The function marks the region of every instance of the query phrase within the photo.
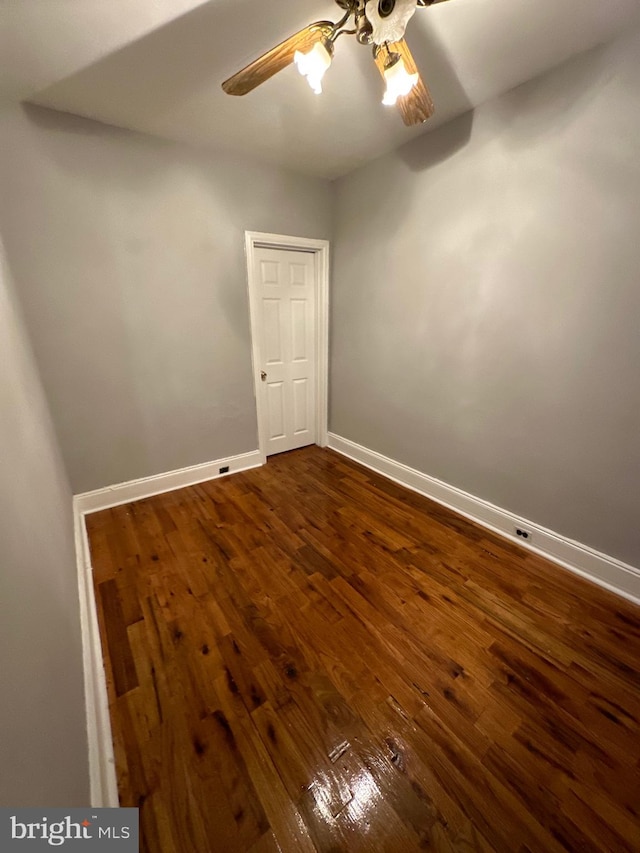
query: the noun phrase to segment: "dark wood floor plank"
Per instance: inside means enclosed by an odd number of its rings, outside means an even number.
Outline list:
[[[278,841],[284,851],[293,850],[305,853],[316,853],[316,849],[311,839],[308,828],[304,824],[297,806],[287,792],[285,784],[269,754],[255,721],[224,679],[216,683],[218,699],[212,714],[228,742],[230,748],[234,749],[245,763],[257,793],[259,802],[264,811]]]
[[[121,804],[141,807],[142,850],[151,853],[379,853],[409,853],[415,850],[544,853],[567,851],[636,851],[640,844],[640,609],[333,452],[313,447],[272,457],[264,467],[87,516]]]
[[[127,632],[127,625],[124,615],[122,604],[115,579],[109,579],[98,585],[104,619],[104,625],[106,633],[106,639],[112,671],[116,696],[121,696],[136,687],[138,683],[134,660]]]

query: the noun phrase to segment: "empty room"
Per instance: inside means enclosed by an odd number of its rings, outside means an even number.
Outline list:
[[[0,408],[0,848],[18,850],[28,810],[44,834],[48,813],[86,809],[85,839],[98,815],[135,815],[138,848],[146,853],[408,853],[412,851],[638,851],[640,845],[640,14],[636,0],[269,0],[46,0],[8,0],[0,12]]]

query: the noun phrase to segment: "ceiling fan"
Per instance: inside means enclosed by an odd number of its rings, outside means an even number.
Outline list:
[[[383,101],[386,105],[397,105],[406,126],[421,124],[434,114],[434,105],[428,89],[421,78],[404,37],[406,26],[417,8],[429,6],[444,0],[335,0],[344,11],[343,17],[337,22],[325,21],[314,22],[276,46],[222,83],[223,90],[229,95],[245,95],[294,62],[313,90],[319,94],[323,75],[331,63],[337,38],[344,34],[354,35],[360,44],[372,46],[374,61],[386,85]]]

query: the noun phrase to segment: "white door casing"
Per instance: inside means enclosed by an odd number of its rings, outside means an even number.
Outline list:
[[[327,442],[328,352],[328,242],[247,231],[246,240],[254,379],[258,420],[259,448],[263,461],[270,455],[314,443],[324,447]]]

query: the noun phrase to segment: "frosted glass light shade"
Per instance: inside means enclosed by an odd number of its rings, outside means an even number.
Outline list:
[[[316,94],[320,94],[322,90],[321,82],[324,74],[330,65],[332,58],[330,52],[321,41],[315,43],[311,50],[305,54],[297,50],[294,55],[294,61],[301,75],[305,76],[311,88]]]
[[[384,75],[387,87],[383,99],[382,103],[386,105],[394,105],[399,97],[406,95],[416,83],[419,77],[418,73],[410,74],[406,70],[403,59],[399,58],[397,61],[385,68]]]

